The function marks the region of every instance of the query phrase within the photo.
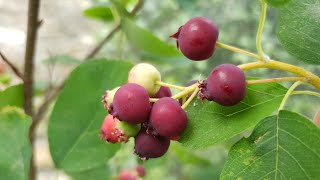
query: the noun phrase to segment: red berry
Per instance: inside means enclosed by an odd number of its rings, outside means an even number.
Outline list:
[[[172,95],[170,88],[162,86],[161,86],[157,93],[156,93],[154,97],[156,98],[171,97]]]
[[[222,64],[213,69],[209,75],[206,81],[205,81],[200,85],[201,89],[200,96],[208,100],[217,102],[218,104],[226,106],[231,106],[237,104],[242,101],[245,96],[246,92],[246,79],[244,73],[241,69],[236,66],[232,64]]]
[[[135,138],[135,152],[141,159],[145,160],[151,158],[157,158],[162,156],[166,153],[168,149],[170,144],[170,140],[164,137],[159,136],[155,136],[151,134],[149,134],[144,131],[140,131],[140,132]]]
[[[185,112],[177,101],[171,98],[167,97],[159,99],[157,102],[155,102],[151,111],[150,120],[150,124],[153,129],[155,133],[168,138],[179,136],[182,134],[186,127],[187,123],[187,116]]]
[[[109,112],[113,115],[119,119],[127,122],[133,124],[137,124],[142,123],[148,120],[149,115],[151,108],[149,100],[149,96],[146,90],[141,86],[137,84],[132,83],[128,83],[119,88],[119,89],[115,94],[113,101],[109,109]]]
[[[122,170],[120,174],[118,179],[121,180],[138,180],[138,177],[137,177],[131,172],[127,170]]]
[[[136,165],[135,170],[137,173],[139,177],[144,177],[146,175],[145,168],[142,166],[137,166]]]
[[[177,46],[186,57],[192,60],[198,61],[207,59],[211,57],[215,49],[215,46],[218,39],[219,33],[218,27],[214,23],[208,19],[203,17],[196,17],[191,19],[185,24],[179,28],[178,32],[171,36],[172,37],[177,39]]]
[[[318,111],[314,117],[313,120],[317,127],[318,126],[320,129],[320,111]]]
[[[101,138],[105,140],[110,143],[126,142],[128,139],[129,138],[134,136],[139,132],[140,128],[140,126],[139,125],[135,125],[129,124],[123,121],[122,122],[112,116],[113,115],[108,114],[105,118],[103,123],[101,127]]]

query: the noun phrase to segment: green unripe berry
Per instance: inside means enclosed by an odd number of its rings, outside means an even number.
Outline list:
[[[139,85],[145,88],[150,96],[154,96],[158,91],[160,89],[160,85],[157,85],[156,83],[157,81],[161,81],[161,76],[159,71],[153,66],[149,64],[145,63],[141,63],[136,65],[130,70],[128,77],[128,83],[134,83]]]

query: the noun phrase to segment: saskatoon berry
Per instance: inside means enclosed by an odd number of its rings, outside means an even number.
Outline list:
[[[156,98],[171,97],[172,95],[170,88],[163,86],[161,86],[159,90],[155,95],[154,97]]]
[[[104,108],[107,109],[108,109],[110,105],[113,101],[114,96],[116,92],[120,87],[117,87],[111,90],[107,90],[103,96],[102,102],[104,103]]]
[[[181,135],[185,129],[187,124],[187,116],[185,112],[177,101],[173,99],[168,97],[166,97],[159,99],[153,106],[149,120],[152,128],[155,132],[155,133],[168,138],[176,137]]]
[[[151,96],[155,95],[158,91],[160,87],[160,86],[156,84],[157,81],[161,81],[161,76],[159,71],[153,66],[149,64],[145,63],[141,63],[136,65],[130,70],[128,77],[128,83],[133,83],[138,84],[145,88],[150,96]]]
[[[234,65],[230,64],[222,64],[213,69],[209,75],[206,81],[201,85],[202,87],[201,91],[200,96],[211,101],[214,101],[221,105],[227,106],[231,106],[239,103],[245,97],[246,91],[246,79],[244,73],[241,69]]]
[[[144,131],[140,131],[138,135],[135,138],[135,145],[134,150],[135,148],[135,153],[142,159],[157,158],[162,156],[166,153],[168,149],[170,144],[170,140],[164,137],[159,136],[155,136],[151,134],[149,134]]]
[[[135,174],[130,171],[126,170],[122,170],[120,173],[119,178],[117,179],[122,180],[138,180],[138,178]]]
[[[136,136],[140,129],[140,126],[138,125],[129,124],[129,123],[123,121],[119,121],[118,119],[113,117],[112,115],[108,114],[105,118],[103,123],[101,127],[101,138],[105,140],[110,143],[127,142],[128,138],[135,136]]]
[[[119,88],[119,89],[115,94],[113,102],[110,107],[109,110],[110,114],[111,114],[119,119],[127,122],[133,124],[137,124],[142,123],[148,120],[149,115],[151,108],[149,100],[149,96],[146,90],[141,86],[137,84],[132,83],[128,83]]]
[[[139,177],[144,177],[146,175],[145,168],[142,166],[136,166],[135,169],[136,172]]]
[[[179,28],[178,32],[170,36],[177,39],[177,46],[186,57],[192,60],[198,61],[207,59],[211,57],[215,49],[215,46],[218,39],[219,33],[218,27],[214,23],[208,19],[203,17],[196,17],[191,19],[185,24]]]

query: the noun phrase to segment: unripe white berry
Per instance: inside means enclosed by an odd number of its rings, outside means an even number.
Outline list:
[[[145,88],[150,96],[154,96],[158,91],[160,87],[161,86],[156,84],[157,81],[161,81],[161,76],[159,71],[153,66],[149,64],[145,63],[141,63],[136,65],[130,70],[128,77],[128,83],[134,83],[140,85]]]

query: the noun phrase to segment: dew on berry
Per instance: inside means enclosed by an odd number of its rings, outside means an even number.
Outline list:
[[[203,82],[200,86],[200,91],[201,91],[200,95],[204,100],[204,98],[211,101],[214,101],[221,105],[228,106],[232,106],[237,104],[242,101],[245,96],[246,92],[246,80],[244,72],[236,66],[232,64],[222,64],[213,69],[209,75],[206,81]]]
[[[157,81],[161,81],[161,77],[160,73],[155,67],[150,64],[145,63],[141,63],[136,65],[130,70],[128,77],[128,83],[133,83],[138,84],[146,89],[149,95],[151,96],[155,95],[158,91],[160,87],[161,86],[156,84]]]
[[[149,122],[150,120],[150,126],[154,129],[155,133],[168,138],[179,136],[182,134],[185,129],[187,125],[187,116],[185,112],[177,101],[169,97],[159,99],[157,102],[155,102],[151,111],[150,117]]]
[[[150,158],[157,158],[162,156],[166,153],[168,149],[170,144],[170,140],[167,138],[160,136],[155,136],[151,134],[149,134],[144,131],[140,131],[138,135],[135,138],[135,145],[134,150],[135,152],[141,159],[146,160]]]
[[[191,19],[181,27],[179,29],[177,33],[170,36],[177,39],[177,46],[186,57],[192,60],[198,61],[207,59],[211,57],[214,52],[216,43],[218,39],[219,33],[218,27],[214,23],[208,19],[203,17],[195,17]]]
[[[161,86],[157,93],[156,93],[154,97],[156,98],[171,97],[172,95],[170,88],[163,86]]]
[[[151,106],[149,100],[149,96],[146,90],[141,86],[137,84],[132,83],[128,83],[119,88],[119,89],[115,94],[113,102],[109,108],[109,112],[116,117],[121,120],[133,124],[137,124],[142,123],[148,120],[149,115],[151,108]]]

